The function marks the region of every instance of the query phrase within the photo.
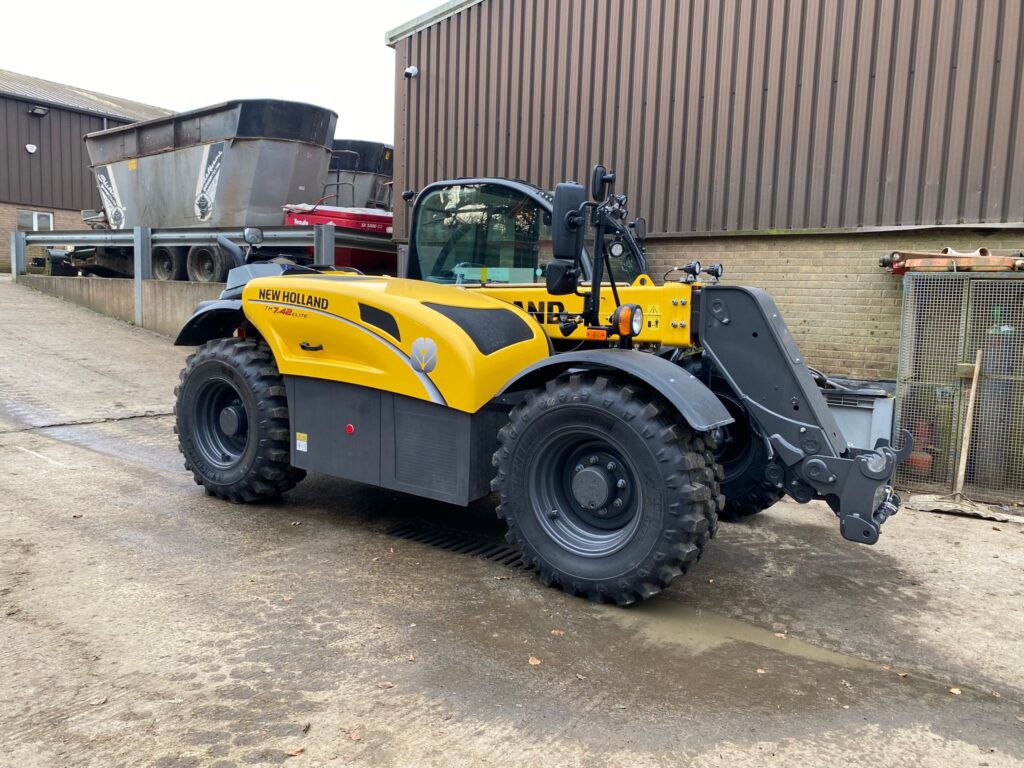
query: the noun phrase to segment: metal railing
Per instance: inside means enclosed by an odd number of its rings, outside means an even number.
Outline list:
[[[242,228],[192,229],[153,229],[146,227],[137,227],[131,230],[90,230],[34,232],[14,232],[11,236],[11,267],[12,279],[17,282],[19,276],[26,272],[26,253],[29,246],[51,247],[68,245],[129,247],[133,248],[134,312],[136,324],[141,325],[143,312],[143,292],[142,281],[152,278],[152,247],[157,246],[186,246],[215,244],[220,234],[241,246],[245,246]],[[344,231],[339,233],[333,223],[308,227],[262,227],[263,246],[296,247],[314,247],[313,264],[334,264],[334,249],[339,246],[394,253],[396,247],[391,241]]]

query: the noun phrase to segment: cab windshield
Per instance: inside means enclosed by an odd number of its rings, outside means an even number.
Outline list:
[[[447,186],[430,191],[418,204],[413,243],[415,258],[410,265],[410,277],[438,283],[457,284],[484,282],[518,284],[543,282],[546,265],[552,260],[551,213],[535,200],[514,188],[492,183],[467,183]],[[641,270],[629,254],[611,260],[616,282],[632,282]],[[587,253],[593,252],[593,232],[588,232]]]

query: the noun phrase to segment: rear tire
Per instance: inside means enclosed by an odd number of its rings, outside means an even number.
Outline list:
[[[156,246],[152,250],[151,272],[153,279],[164,281],[178,281],[187,279],[187,250],[183,248],[163,246]]]
[[[691,431],[671,408],[635,383],[592,374],[564,375],[529,394],[525,403],[512,411],[509,423],[499,432],[499,446],[493,461],[498,473],[491,486],[501,495],[498,515],[508,523],[508,541],[519,546],[544,583],[590,599],[626,605],[653,596],[692,567],[717,529],[720,469],[714,465],[710,445]]]
[[[188,358],[175,391],[175,428],[186,467],[209,494],[239,503],[275,497],[292,488],[305,477],[305,471],[290,466],[290,427],[285,387],[269,348],[262,342],[232,337],[207,342]]]
[[[225,282],[230,266],[228,257],[218,245],[197,245],[189,249],[187,259],[187,273],[189,281],[206,283],[215,282]]]

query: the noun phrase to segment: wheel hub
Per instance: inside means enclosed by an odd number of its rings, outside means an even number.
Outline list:
[[[590,466],[582,469],[573,476],[571,485],[574,498],[581,507],[591,510],[597,510],[603,508],[608,502],[614,486],[614,482],[605,469],[597,466]]]
[[[221,409],[218,419],[219,425],[224,434],[232,437],[244,432],[247,428],[245,410],[240,405],[236,404]]]
[[[637,480],[638,472],[623,450],[595,428],[588,425],[575,425],[550,436],[546,445],[532,457],[529,479],[531,502],[538,520],[547,533],[566,550],[582,557],[605,557],[618,550],[632,538],[641,519],[642,497]]]

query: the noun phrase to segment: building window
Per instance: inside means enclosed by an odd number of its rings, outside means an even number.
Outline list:
[[[44,212],[24,210],[17,210],[17,231],[53,231],[53,214],[48,212]]]

